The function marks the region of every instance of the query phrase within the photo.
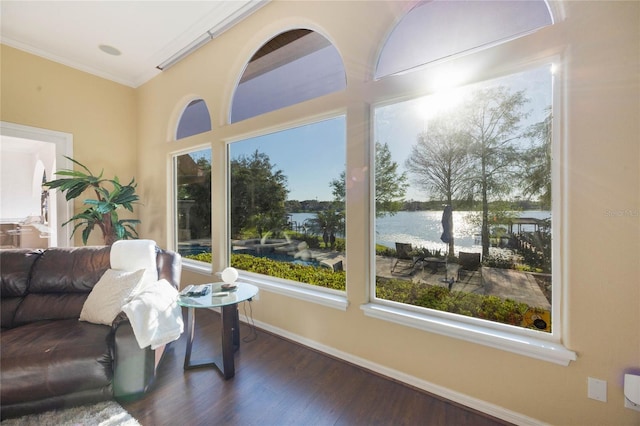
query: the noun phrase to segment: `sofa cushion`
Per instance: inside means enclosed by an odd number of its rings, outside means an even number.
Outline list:
[[[110,247],[94,246],[76,248],[52,248],[45,250],[38,260],[33,266],[27,294],[17,308],[13,321],[13,326],[20,325],[39,320],[78,318],[86,298],[100,278],[109,267],[109,253]]]
[[[110,262],[109,258],[110,246],[88,246],[75,248],[52,248],[45,250],[40,259],[34,266],[28,293],[89,293],[106,270],[110,268]]]
[[[110,351],[112,336],[111,327],[70,319],[66,320],[42,321],[27,324],[21,327],[3,331],[0,335],[0,356],[2,360],[0,398],[2,406],[39,400],[70,393],[99,388],[103,388],[110,393],[112,378],[112,356]]]
[[[2,297],[13,297],[26,295],[28,286],[30,272],[34,262],[39,258],[42,253],[41,251],[35,251],[28,249],[16,250],[0,251],[0,270],[2,271],[0,283],[1,293]]]
[[[86,321],[98,324],[110,325],[126,303],[130,301],[133,295],[141,289],[145,272],[145,268],[134,272],[130,272],[112,269],[108,269],[102,276],[89,295],[85,302],[79,317],[80,321]]]
[[[1,273],[0,284],[0,295],[1,299],[0,312],[0,325],[4,328],[14,327],[13,321],[16,311],[23,297],[27,294],[30,272],[35,261],[39,258],[42,252],[25,249],[23,250],[0,250],[0,269]]]
[[[61,294],[52,293],[50,294],[28,294],[22,301],[16,310],[13,326],[20,326],[31,322],[47,320],[62,319],[78,319],[82,308],[88,294],[84,293],[59,293]]]

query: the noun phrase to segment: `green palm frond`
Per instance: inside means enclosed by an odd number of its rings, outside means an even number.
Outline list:
[[[76,160],[66,157],[80,168],[86,172],[75,170],[62,170],[55,173],[61,177],[43,184],[51,189],[57,189],[64,193],[67,202],[77,198],[88,190],[92,190],[95,197],[84,199],[83,204],[87,207],[84,211],[75,215],[64,224],[74,223],[73,236],[78,229],[82,229],[82,240],[86,246],[90,233],[97,227],[101,229],[105,242],[121,239],[137,238],[138,235],[134,227],[141,222],[136,219],[119,219],[117,210],[123,208],[133,213],[133,205],[139,202],[139,196],[135,193],[137,185],[134,178],[126,185],[122,185],[117,175],[112,179],[103,179],[103,170],[96,176],[85,166]]]
[[[139,220],[129,219],[124,219],[126,220],[121,220],[116,223],[114,227],[116,234],[120,239],[124,239],[137,238],[138,234],[133,225],[139,224],[140,222]]]

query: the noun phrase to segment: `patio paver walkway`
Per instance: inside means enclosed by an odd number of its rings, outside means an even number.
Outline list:
[[[508,298],[515,301],[525,303],[533,307],[538,307],[549,310],[551,305],[543,293],[534,277],[526,273],[514,270],[483,267],[482,273],[485,289],[485,294],[498,296],[502,298]]]
[[[509,299],[527,304],[533,307],[538,307],[549,310],[551,305],[543,293],[534,277],[529,274],[519,271],[486,267],[482,267],[477,271],[465,271],[459,282],[454,282],[452,290],[485,295],[493,295],[505,299]],[[447,282],[442,282],[446,271],[442,268],[433,273],[428,269],[416,267],[413,274],[409,275],[395,274],[390,272],[392,257],[376,256],[376,272],[378,276],[389,278],[405,279],[418,283],[441,286],[448,286]]]

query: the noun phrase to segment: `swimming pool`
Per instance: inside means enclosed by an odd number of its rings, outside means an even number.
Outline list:
[[[254,251],[248,251],[240,249],[242,250],[234,250],[232,254],[247,254],[255,257],[266,258],[281,262],[285,262],[307,266],[322,267],[319,261],[315,259],[304,259],[296,258],[288,254],[280,253],[258,253]],[[183,256],[195,255],[203,253],[212,253],[211,246],[197,243],[191,244],[180,244],[179,246],[178,253]]]
[[[281,262],[285,262],[307,266],[321,267],[319,260],[314,259],[300,259],[290,255],[281,253],[261,253],[249,252],[242,250],[233,253],[242,254],[247,254],[256,257],[265,258]]]
[[[212,251],[210,245],[204,245],[195,243],[193,244],[179,244],[178,253],[183,256],[194,255],[205,253],[211,253]]]

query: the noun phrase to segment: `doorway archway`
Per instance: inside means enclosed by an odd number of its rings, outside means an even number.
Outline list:
[[[5,146],[5,141],[17,142],[21,144],[53,144],[55,148],[55,155],[50,164],[44,164],[44,171],[51,177],[57,169],[73,169],[73,163],[64,157],[73,157],[73,138],[72,134],[6,122],[0,122],[0,136]],[[56,191],[49,196],[49,226],[51,230],[49,245],[61,247],[74,246],[71,237],[71,227],[61,227],[73,214],[73,203],[66,201],[63,194]],[[3,203],[10,202],[3,194]]]

